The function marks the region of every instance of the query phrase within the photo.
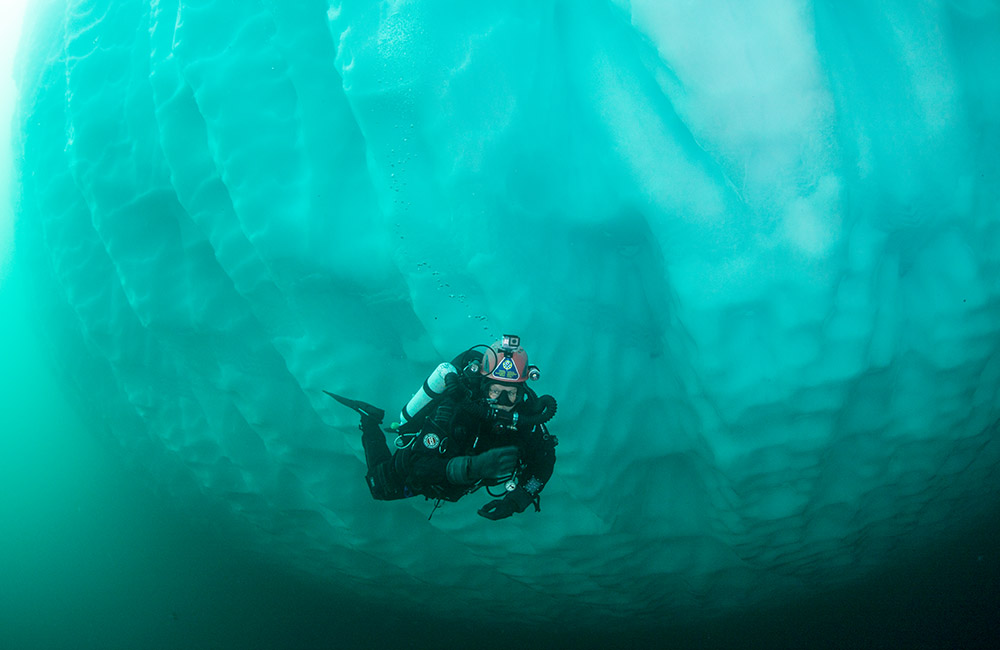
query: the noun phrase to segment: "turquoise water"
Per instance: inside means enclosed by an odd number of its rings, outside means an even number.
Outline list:
[[[63,396],[64,389],[48,369],[51,362],[27,313],[32,298],[19,292],[15,276],[0,287],[2,373],[0,379],[0,515],[4,532],[0,539],[0,647],[13,650],[201,649],[240,650],[275,648],[440,648],[443,641],[459,646],[508,648],[511,643],[527,648],[607,648],[612,644],[684,648],[990,648],[1000,632],[1000,559],[995,552],[999,530],[995,524],[982,525],[942,541],[918,558],[883,570],[871,579],[776,608],[748,609],[706,624],[686,625],[684,621],[666,621],[656,632],[550,637],[543,632],[493,631],[493,642],[481,643],[481,615],[470,611],[468,619],[422,626],[426,619],[415,612],[402,617],[390,602],[381,607],[361,606],[262,558],[232,552],[230,532],[187,511],[154,490],[143,474],[125,466],[111,439],[83,423]]]
[[[124,465],[109,441],[83,425],[61,395],[62,389],[47,370],[48,361],[24,315],[24,298],[8,282],[0,291],[4,371],[0,377],[0,515],[5,533],[0,537],[0,647],[16,650],[198,649],[241,650],[275,648],[438,648],[443,638],[457,645],[477,643],[475,612],[467,620],[421,628],[418,614],[404,625],[386,615],[395,612],[389,603],[383,608],[358,607],[319,586],[252,556],[234,555],[224,533],[153,491],[145,477]],[[602,648],[614,642],[684,648],[990,648],[999,631],[996,613],[1000,604],[1000,563],[996,554],[979,555],[979,548],[995,549],[996,525],[964,532],[961,538],[942,543],[918,560],[881,573],[868,582],[779,608],[744,611],[707,625],[686,626],[683,621],[668,621],[656,634],[574,638],[548,638],[542,633],[519,635],[518,647],[553,647]],[[505,642],[479,647],[511,647]]]
[[[268,635],[267,622],[285,615],[294,621],[302,612],[273,610],[286,601],[270,591],[289,591],[287,581],[236,557],[220,545],[216,533],[192,523],[180,509],[168,507],[134,471],[126,469],[107,439],[99,440],[97,432],[86,426],[62,396],[63,389],[48,371],[49,361],[25,315],[24,298],[7,282],[0,297],[4,319],[2,334],[3,371],[0,387],[0,520],[5,522],[0,544],[0,571],[4,585],[0,593],[0,644],[5,648],[95,648],[277,647],[280,640]],[[267,595],[258,593],[267,584]]]
[[[1000,385],[1000,87],[993,69],[1000,47],[996,2],[772,5],[764,12],[718,1],[706,14],[679,3],[525,2],[448,12],[432,4],[163,2],[53,3],[25,43],[14,163],[22,173],[15,256],[0,285],[0,521],[0,648],[638,647],[986,647],[997,636]],[[519,331],[543,372],[540,388],[559,397],[559,459],[540,511],[495,524],[478,518],[468,498],[433,515],[422,500],[383,505],[368,498],[356,423],[321,393],[329,388],[398,408],[438,362],[504,331]]]

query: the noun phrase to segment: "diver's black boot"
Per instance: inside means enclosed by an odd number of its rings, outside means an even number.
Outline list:
[[[367,418],[373,420],[376,425],[381,424],[384,418],[385,412],[381,409],[361,401],[349,399],[324,390],[322,391],[340,403],[356,411],[361,414],[363,420]]]

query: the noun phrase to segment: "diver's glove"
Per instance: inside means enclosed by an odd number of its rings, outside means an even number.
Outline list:
[[[521,513],[534,502],[534,497],[522,487],[519,487],[507,493],[503,498],[492,501],[486,504],[478,510],[478,514],[486,518],[493,520],[499,520],[510,516],[515,513]]]
[[[514,445],[492,449],[472,457],[469,464],[469,477],[474,481],[482,479],[497,479],[509,476],[515,471],[518,463],[518,449]]]
[[[466,400],[471,396],[471,392],[462,383],[459,379],[457,374],[452,372],[445,375],[445,388],[442,393],[454,402],[461,402]]]
[[[476,456],[462,456],[451,459],[446,466],[446,472],[449,481],[454,484],[471,484],[483,479],[499,479],[512,475],[518,465],[518,449],[514,446],[509,446],[489,450]]]

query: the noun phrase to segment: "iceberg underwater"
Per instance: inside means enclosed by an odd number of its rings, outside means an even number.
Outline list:
[[[994,1],[677,3],[638,0],[478,3],[69,0],[35,7],[20,53],[18,266],[32,276],[34,309],[66,383],[91,423],[112,436],[131,463],[194,512],[222,514],[237,546],[358,601],[411,613],[430,603],[427,621],[468,620],[529,634],[649,633],[682,622],[706,622],[845,588],[994,516],[1000,497],[1000,77],[1000,9]],[[398,411],[439,362],[517,331],[560,410],[549,426],[561,443],[541,507],[495,523],[475,515],[489,497],[479,492],[436,511],[422,498],[381,504],[370,499],[356,417],[324,395],[326,389]]]

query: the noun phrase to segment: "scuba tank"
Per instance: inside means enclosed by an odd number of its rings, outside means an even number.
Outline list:
[[[443,393],[447,385],[445,379],[448,374],[457,373],[456,368],[450,363],[446,362],[440,364],[427,378],[422,385],[400,412],[400,419],[398,425],[394,424],[393,428],[402,431],[410,430],[417,425],[416,419],[426,407]]]

